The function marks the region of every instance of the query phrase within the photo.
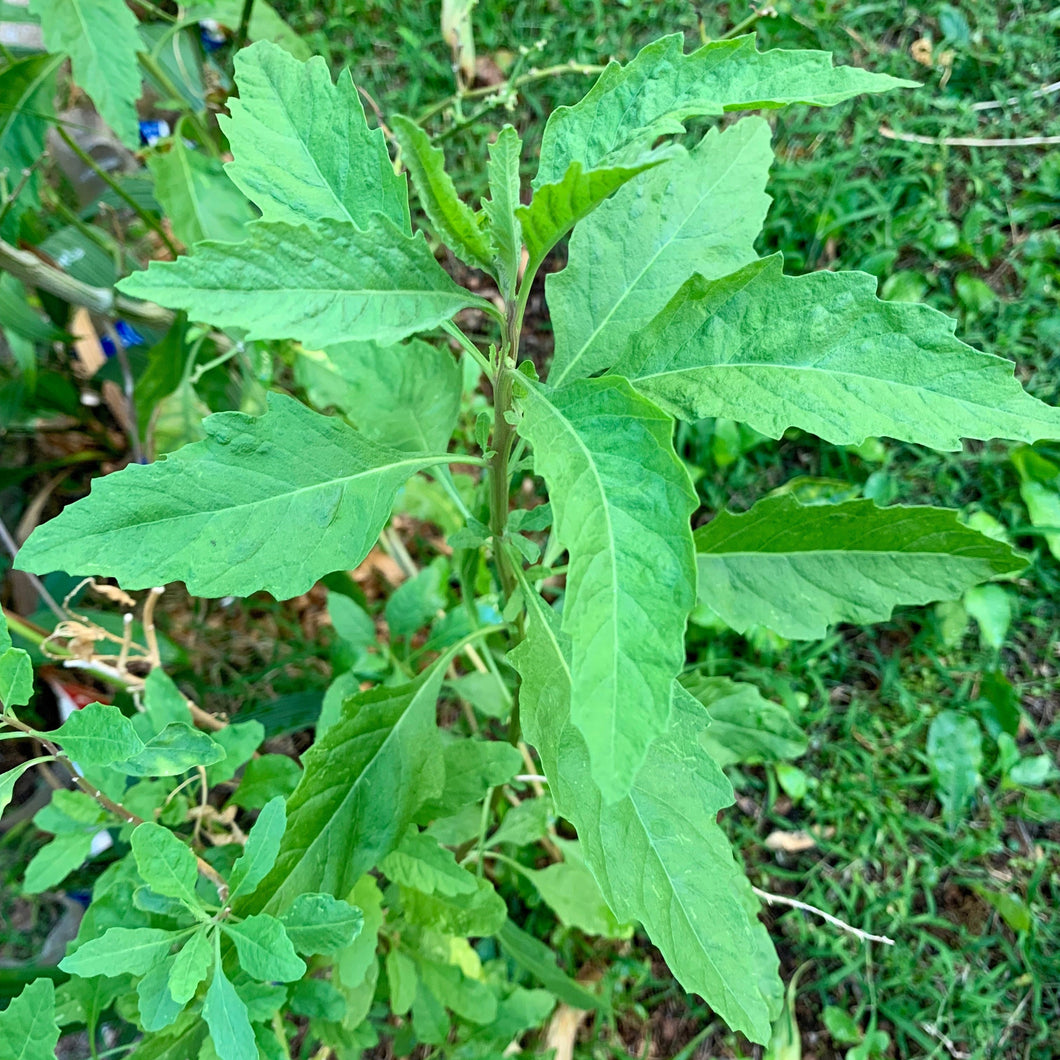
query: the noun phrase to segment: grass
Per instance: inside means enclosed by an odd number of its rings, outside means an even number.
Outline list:
[[[768,912],[787,977],[804,964],[795,1011],[807,1056],[1050,1057],[1060,1052],[1060,920],[1057,916],[1060,831],[1042,794],[1001,784],[997,741],[983,730],[983,777],[973,802],[945,821],[927,744],[931,723],[943,709],[985,719],[984,674],[1003,673],[1022,706],[1020,753],[1056,755],[1060,742],[1057,666],[1060,570],[1027,519],[1008,445],[968,445],[963,453],[944,455],[889,441],[857,450],[832,448],[792,431],[777,447],[734,425],[706,423],[681,430],[683,453],[697,469],[705,509],[746,505],[796,475],[841,479],[886,503],[938,503],[992,516],[1032,555],[1033,564],[1008,590],[1014,615],[1001,650],[982,645],[974,624],[954,637],[935,611],[911,611],[872,629],[841,628],[820,644],[792,645],[700,631],[692,639],[699,663],[712,672],[752,680],[797,708],[812,743],[799,764],[807,789],[795,799],[780,786],[776,770],[746,769],[736,775],[739,801],[727,821],[755,883],[831,911],[866,930],[890,934],[897,945],[871,948],[799,912]],[[1056,78],[1055,41],[1060,15],[1049,3],[936,5],[818,2],[777,4],[780,15],[756,22],[759,47],[824,48],[843,61],[923,82],[921,90],[861,100],[830,110],[793,109],[776,117],[775,197],[759,250],[784,252],[788,272],[854,267],[878,275],[884,297],[922,300],[954,317],[965,341],[1016,361],[1021,380],[1045,401],[1060,402],[1060,233],[1055,223],[1060,185],[1060,154],[1045,147],[954,147],[889,140],[879,128],[920,136],[1001,139],[1055,133],[1056,95],[1035,99],[1029,93]],[[383,112],[417,113],[454,91],[448,58],[431,5],[403,11],[397,27],[386,4],[292,4],[286,13],[336,65],[348,63]],[[641,44],[670,29],[699,40],[697,4],[480,3],[473,12],[477,51],[505,70],[526,50],[525,66],[630,58]],[[582,1032],[575,1056],[745,1056],[695,999],[683,997],[642,941],[611,955],[605,974],[616,986],[617,1021]],[[533,150],[548,112],[584,92],[585,79],[572,73],[526,87],[513,110],[478,115],[470,106],[435,120],[451,159],[477,158],[490,128],[514,122]],[[821,839],[803,854],[772,854],[762,842],[770,831],[812,828]],[[708,35],[718,36],[745,14],[735,5],[701,6]],[[1030,918],[1016,931],[982,894],[1017,896]],[[558,936],[574,967],[594,957],[579,941]],[[1019,105],[973,110],[972,104],[1014,97]],[[468,177],[462,186],[473,199],[483,191]]]

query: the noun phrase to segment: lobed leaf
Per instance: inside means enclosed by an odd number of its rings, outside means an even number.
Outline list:
[[[587,743],[570,721],[573,682],[569,640],[542,599],[525,586],[528,611],[527,637],[510,655],[522,678],[520,697],[525,732],[541,756],[558,809],[577,828],[583,853],[615,915],[622,920],[640,920],[684,988],[701,994],[730,1026],[758,1042],[768,1041],[771,1019],[779,1009],[780,984],[770,938],[740,891],[743,875],[716,820],[718,811],[732,802],[732,789],[720,769],[698,744],[698,737],[709,721],[701,706],[675,683],[673,718],[669,730],[653,742],[627,796],[614,803],[604,800],[591,775]],[[759,974],[747,975],[749,965]]]
[[[670,714],[673,681],[684,666],[683,638],[687,616],[694,604],[696,579],[690,518],[698,503],[686,472],[672,448],[672,421],[647,401],[641,400],[623,380],[582,380],[556,391],[532,384],[521,401],[525,411],[519,432],[533,444],[536,468],[548,485],[559,543],[570,552],[562,627],[572,641],[572,718],[591,750],[593,777],[609,801],[626,794],[652,740],[665,730]]]
[[[54,1060],[60,1033],[55,1017],[55,988],[51,979],[45,976],[26,985],[22,991],[0,1014],[0,1060]]]
[[[332,406],[341,410],[366,437],[407,452],[445,452],[459,417],[462,388],[461,368],[448,350],[415,338],[406,343],[385,346],[372,342],[349,342],[331,346],[323,351],[302,350],[295,364],[295,380],[305,388],[309,399],[319,410]]]
[[[170,1026],[177,1020],[185,1005],[176,1001],[170,992],[169,985],[171,972],[174,962],[174,956],[169,956],[165,960],[149,969],[139,982],[136,989],[141,1025],[145,1031],[156,1032]]]
[[[184,580],[190,593],[201,596],[246,595],[263,588],[281,599],[300,594],[326,573],[358,566],[386,523],[397,490],[414,471],[446,461],[444,456],[410,455],[372,442],[337,419],[318,415],[290,397],[269,393],[267,414],[257,419],[238,412],[215,414],[203,423],[209,436],[151,465],[133,465],[93,483],[92,494],[34,532],[17,557],[21,568],[43,573],[58,569],[115,577],[128,589],[144,588],[173,580]]]
[[[200,904],[195,892],[198,870],[195,856],[189,847],[167,828],[150,821],[146,821],[132,830],[131,845],[141,878],[156,894],[175,898],[192,908],[197,908]]]
[[[711,720],[709,728],[700,734],[700,743],[718,765],[724,767],[739,763],[753,764],[797,758],[806,752],[808,744],[806,734],[793,720],[785,708],[765,698],[754,685],[719,677],[711,677],[698,673],[686,673],[680,677],[681,684],[706,708]]]
[[[572,162],[581,162],[586,170],[627,158],[648,146],[659,137],[683,132],[683,120],[697,116],[716,116],[735,110],[775,108],[798,103],[828,107],[864,92],[886,91],[899,87],[915,87],[915,83],[850,67],[833,68],[831,53],[815,51],[757,51],[753,35],[712,42],[687,55],[683,53],[684,36],[678,32],[648,44],[625,67],[612,60],[584,99],[572,106],[559,108],[550,115],[543,137],[540,166],[534,187],[559,180]]]
[[[473,894],[477,889],[475,876],[457,863],[453,852],[443,847],[432,836],[412,830],[404,836],[398,846],[381,861],[380,869],[391,881],[429,895],[436,894],[448,897]]]
[[[739,633],[759,624],[789,639],[823,638],[829,626],[837,622],[868,623],[887,619],[895,607],[959,598],[967,588],[986,580],[1020,571],[1026,564],[1009,546],[960,524],[955,511],[928,507],[878,507],[869,499],[805,507],[789,494],[760,500],[751,510],[739,516],[724,512],[695,532],[700,599]]]
[[[689,421],[709,416],[736,419],[775,438],[794,425],[835,444],[860,444],[867,437],[883,435],[940,449],[959,450],[961,437],[1031,440],[1060,437],[1060,411],[1028,395],[1014,378],[1012,362],[970,348],[954,336],[955,322],[928,306],[877,300],[875,278],[866,274],[822,272],[800,277],[784,277],[780,254],[754,262],[724,279],[690,278],[652,322],[632,342],[613,368],[666,410]]]
[[[322,56],[301,62],[273,43],[262,41],[241,50],[235,55],[235,79],[239,94],[229,98],[230,117],[218,118],[235,158],[227,167],[228,176],[261,210],[265,220],[297,224],[335,219],[366,229],[374,214],[381,214],[407,235],[411,234],[407,186],[404,177],[394,173],[382,129],[369,130],[359,96],[348,70],[341,71],[336,85]]]
[[[202,1015],[209,1028],[210,1038],[220,1060],[258,1060],[259,1054],[246,1005],[224,973],[219,955],[217,955],[212,979],[204,1000]]]
[[[433,144],[427,133],[414,122],[403,115],[395,115],[391,120],[392,130],[402,150],[402,161],[410,173],[422,206],[437,236],[462,260],[473,267],[492,273],[492,244],[482,225],[483,217],[478,216],[459,196],[451,178],[446,171],[444,150]]]
[[[649,153],[630,165],[584,170],[580,161],[572,161],[560,180],[538,186],[529,205],[517,207],[516,214],[529,256],[527,271],[532,275],[558,241],[579,221],[588,215],[606,199],[635,176],[676,156],[681,157],[674,148]]]
[[[221,326],[246,329],[248,339],[296,339],[318,348],[354,339],[392,343],[445,322],[463,307],[475,307],[496,316],[495,306],[458,286],[438,264],[422,235],[408,236],[387,219],[375,214],[362,229],[326,218],[311,225],[258,221],[247,225],[245,240],[237,244],[207,241],[197,245],[193,256],[184,256],[172,262],[152,262],[147,269],[127,277],[118,284],[123,293],[187,311],[191,317]]]
[[[49,53],[65,53],[70,56],[74,80],[91,98],[99,113],[127,147],[139,147],[139,131],[135,104],[141,93],[141,81],[137,56],[143,48],[137,29],[137,18],[122,0],[29,0],[29,11],[40,18],[45,47]]]
[[[225,749],[207,734],[181,722],[172,722],[164,727],[158,734],[146,742],[138,754],[114,766],[129,776],[154,777],[179,775],[193,768],[211,765],[225,758]]]
[[[267,914],[254,914],[238,922],[226,922],[223,926],[224,932],[234,941],[239,959],[240,967],[252,978],[268,982],[290,982],[300,979],[306,972],[306,963],[298,957],[281,921]]]
[[[280,918],[297,952],[305,955],[318,954],[331,954],[350,945],[360,934],[365,924],[365,914],[356,906],[327,894],[310,892],[299,895]]]
[[[807,640],[824,636],[833,622],[877,622],[886,620],[897,606],[957,599],[970,586],[1022,570],[1026,563],[1007,545],[958,523],[957,512],[941,508],[877,508],[870,499],[851,500],[841,504],[804,507],[791,495],[765,498],[742,516],[723,512],[695,533],[696,562],[700,572],[700,599],[740,634],[756,624],[790,639]]]
[[[26,867],[22,887],[23,894],[37,894],[57,886],[72,872],[81,866],[91,853],[94,835],[88,832],[60,834],[38,850]]]
[[[176,1002],[186,1004],[195,994],[200,983],[207,977],[213,964],[214,954],[208,930],[200,929],[194,933],[177,953],[169,967],[168,989]]]
[[[243,853],[234,865],[229,880],[230,891],[229,900],[233,901],[240,896],[251,894],[274,866],[278,857],[287,823],[286,806],[283,796],[275,796],[267,802],[260,812],[247,838]]]
[[[522,142],[514,127],[505,124],[490,147],[487,168],[490,197],[482,202],[482,209],[486,218],[491,246],[494,271],[504,295],[511,298],[517,286],[523,240],[522,232],[517,213],[520,203],[521,176],[520,165]]]
[[[71,974],[83,977],[102,975],[111,976],[123,973],[141,975],[166,958],[172,945],[180,936],[180,932],[147,927],[139,928],[110,927],[101,935],[87,940],[60,962],[60,969]]]
[[[632,337],[650,323],[691,275],[724,276],[755,259],[753,246],[770,201],[764,190],[772,157],[769,125],[760,118],[747,118],[721,132],[712,129],[691,152],[683,153],[629,181],[578,225],[570,241],[567,268],[547,278],[546,291],[557,343],[548,382],[556,386],[610,368],[618,360]]]
[[[339,898],[348,894],[359,878],[395,847],[422,802],[439,794],[443,780],[434,709],[450,656],[445,655],[411,684],[369,690],[346,699],[341,718],[303,755],[304,775],[288,802],[288,824],[275,867],[260,887],[254,904],[275,914],[284,912],[300,893],[321,891]]]
[[[60,727],[49,734],[49,738],[59,745],[69,756],[83,766],[108,766],[132,758],[144,749],[144,742],[136,732],[131,721],[117,707],[100,703],[91,703],[71,714]]]

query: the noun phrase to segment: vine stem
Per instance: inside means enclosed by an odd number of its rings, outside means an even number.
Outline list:
[[[753,892],[768,905],[779,904],[811,913],[818,916],[827,922],[865,941],[871,941],[893,946],[896,941],[886,936],[877,935],[861,930],[849,924],[830,913],[817,907],[793,898],[768,892],[752,886]]]

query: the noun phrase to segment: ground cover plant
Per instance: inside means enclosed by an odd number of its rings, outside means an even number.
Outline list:
[[[421,569],[384,607],[391,646],[381,652],[375,624],[348,582],[338,581],[328,609],[351,664],[329,690],[303,772],[268,755],[250,760],[222,821],[209,823],[210,847],[200,826],[209,788],[230,783],[265,735],[255,721],[199,732],[204,720],[165,677],[147,613],[144,660],[121,648],[110,666],[146,709],[128,718],[114,707],[87,708],[50,733],[8,710],[12,738],[33,737],[85,775],[37,821],[58,837],[42,850],[28,888],[52,886],[81,865],[99,828],[124,816],[118,859],[96,883],[59,998],[58,1019],[95,1026],[113,1002],[132,1028],[150,1032],[134,1055],[282,1055],[287,1048],[355,1054],[384,1034],[399,1052],[421,1043],[438,1055],[489,1056],[546,1019],[557,999],[591,1011],[607,1004],[559,971],[552,953],[515,925],[529,896],[588,934],[621,937],[640,921],[682,983],[754,1041],[783,1033],[782,991],[756,900],[714,818],[733,796],[721,767],[799,753],[805,737],[755,690],[687,665],[725,631],[798,640],[822,637],[834,623],[886,620],[895,606],[963,598],[981,581],[1022,571],[1026,559],[945,509],[890,505],[798,485],[691,530],[697,495],[673,444],[674,420],[744,423],[748,442],[798,427],[837,445],[862,445],[870,434],[951,450],[965,437],[1054,438],[1058,414],[1019,389],[1008,363],[966,348],[940,316],[915,305],[877,302],[870,278],[840,273],[786,277],[779,257],[754,255],[771,152],[765,121],[739,116],[685,136],[682,123],[767,107],[829,103],[900,84],[804,55],[758,54],[744,37],[687,55],[673,36],[651,46],[546,126],[531,200],[521,194],[519,136],[509,125],[490,146],[481,211],[458,199],[438,151],[413,121],[387,119],[432,237],[496,284],[493,301],[452,281],[412,226],[407,192],[378,130],[370,131],[349,79],[261,42],[235,57],[238,96],[222,129],[234,154],[227,176],[261,213],[230,240],[201,243],[189,222],[190,254],[132,277],[121,288],[230,333],[194,329],[180,317],[164,341],[186,397],[212,360],[241,359],[283,339],[295,388],[329,417],[274,391],[262,416],[230,411],[205,420],[206,439],[96,482],[91,496],[34,533],[19,559],[28,569],[113,577],[128,591],[179,580],[200,596],[295,595],[366,557],[412,473],[433,512],[448,505],[450,557]],[[533,278],[554,246],[575,224],[566,268],[546,283],[557,351],[546,371],[518,358]],[[55,1034],[25,1020],[51,997],[45,978],[11,1007],[4,1023],[47,1051]],[[5,655],[5,709],[28,697],[28,657],[12,646]],[[976,782],[936,753],[951,818],[957,818]],[[435,727],[438,699],[471,705],[463,724]],[[956,715],[935,731],[937,747],[970,737]],[[197,168],[181,140],[155,159]],[[749,717],[775,726],[771,741],[739,731]],[[832,1015],[837,1041],[861,1035]],[[543,870],[526,848],[540,841],[549,854]],[[1050,476],[1028,455],[1028,481]],[[551,819],[548,797],[579,837]],[[795,793],[798,770],[775,771]],[[874,1026],[858,1048],[881,1048]],[[122,302],[158,323],[155,308]],[[522,739],[540,754],[543,783]],[[1022,764],[1013,740],[1005,770]]]

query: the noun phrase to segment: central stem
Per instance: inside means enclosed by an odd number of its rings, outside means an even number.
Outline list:
[[[508,421],[507,414],[512,410],[512,371],[515,365],[518,350],[522,316],[519,305],[509,300],[506,307],[505,335],[493,380],[494,402],[494,425],[492,445],[494,451],[490,464],[490,529],[495,541],[494,553],[503,590],[506,597],[511,595],[516,585],[515,577],[502,544],[509,513],[509,458],[515,435],[514,427]]]

